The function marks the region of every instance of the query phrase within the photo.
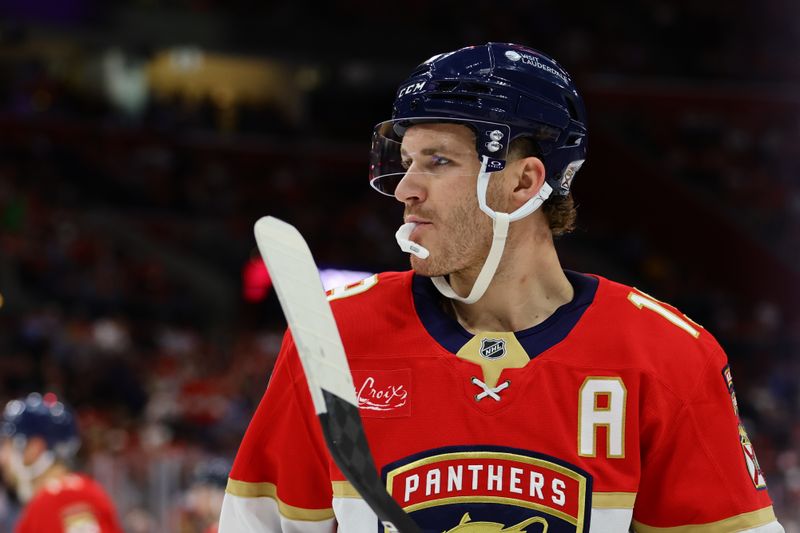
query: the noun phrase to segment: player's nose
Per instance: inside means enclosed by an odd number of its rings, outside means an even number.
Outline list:
[[[395,189],[395,198],[399,201],[405,204],[409,204],[420,203],[426,199],[426,191],[424,181],[424,175],[417,172],[408,171],[399,182]]]

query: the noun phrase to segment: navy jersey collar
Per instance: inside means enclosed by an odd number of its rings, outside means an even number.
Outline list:
[[[594,299],[599,282],[597,278],[576,272],[565,270],[565,275],[575,290],[573,300],[559,307],[550,317],[533,327],[516,332],[515,335],[531,358],[545,351],[565,338],[578,322],[585,311]],[[416,311],[427,332],[449,352],[455,353],[474,336],[462,327],[458,321],[445,312],[443,298],[436,289],[429,278],[414,274],[412,282],[412,289]]]

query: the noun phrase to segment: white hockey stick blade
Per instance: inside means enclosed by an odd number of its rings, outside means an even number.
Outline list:
[[[254,229],[257,245],[271,277],[298,352],[302,354],[301,361],[309,384],[315,409],[318,414],[327,410],[321,391],[323,389],[355,406],[357,402],[354,386],[340,336],[322,285],[316,264],[305,240],[295,227],[276,218],[267,216],[257,220]]]
[[[260,252],[271,276],[300,358],[317,415],[331,456],[341,471],[374,511],[387,531],[405,533],[420,533],[419,527],[387,492],[377,472],[363,428],[349,366],[335,321],[323,289],[318,270],[308,247],[301,234],[291,225],[272,217],[263,217],[255,225],[254,231]]]

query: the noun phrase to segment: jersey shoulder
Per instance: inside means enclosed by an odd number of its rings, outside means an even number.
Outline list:
[[[103,531],[121,531],[117,524],[112,523],[114,516],[113,505],[99,483],[84,475],[72,473],[49,481],[37,492],[29,503],[20,521],[30,527],[32,531],[78,531],[82,527],[96,529],[85,529],[93,531],[101,526]]]
[[[329,291],[330,304],[343,342],[349,355],[357,355],[367,352],[375,355],[393,353],[397,355],[414,352],[433,343],[417,315],[412,289],[413,271],[379,273],[357,283]]]
[[[411,291],[411,281],[413,273],[409,272],[388,272],[375,274],[358,282],[332,289],[326,293],[335,317],[340,328],[347,328],[355,321],[361,328],[366,324],[380,323],[397,318],[398,314],[407,313],[408,309],[413,307],[413,297]]]
[[[600,316],[609,320],[609,324],[617,334],[646,338],[654,338],[663,343],[702,347],[717,346],[716,340],[705,328],[690,318],[677,308],[669,303],[662,301],[635,287],[612,281],[598,276],[599,283],[593,311]]]
[[[408,291],[414,271],[404,271],[402,272],[387,272],[377,273],[356,282],[330,289],[326,293],[328,299],[334,309],[346,308],[352,306],[374,305],[377,300],[396,297],[400,292]]]
[[[701,373],[710,363],[722,368],[726,362],[725,354],[714,336],[675,307],[656,298],[634,287],[612,281],[598,276],[599,284],[595,300],[587,311],[587,324],[593,338],[605,340],[602,345],[610,347],[604,358],[622,365],[639,367],[669,381]]]

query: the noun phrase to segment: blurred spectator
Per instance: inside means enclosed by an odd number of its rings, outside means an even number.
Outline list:
[[[200,462],[195,468],[190,486],[183,495],[178,505],[176,533],[217,533],[218,521],[231,464],[229,460],[222,458],[210,458]]]

